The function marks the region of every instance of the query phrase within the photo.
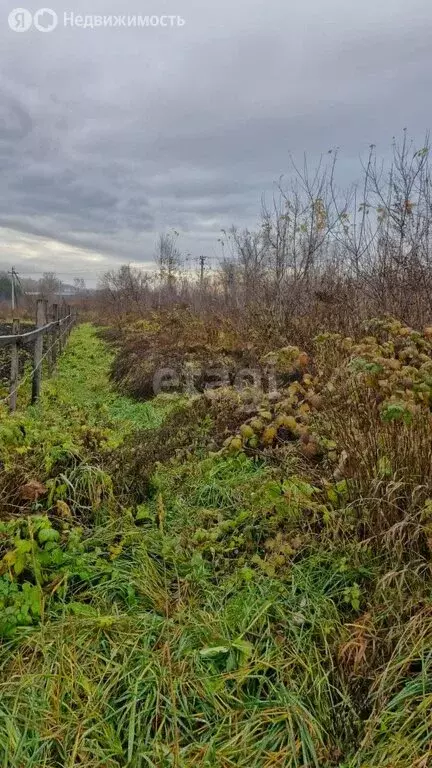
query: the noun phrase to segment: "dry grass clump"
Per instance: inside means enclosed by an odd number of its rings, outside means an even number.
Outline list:
[[[236,375],[248,368],[255,370],[266,384],[266,372],[272,361],[272,356],[265,358],[271,350],[283,346],[283,338],[273,334],[269,338],[265,328],[258,325],[246,327],[227,317],[216,315],[200,316],[185,308],[178,308],[157,312],[149,312],[144,319],[125,324],[121,330],[110,329],[104,332],[105,338],[119,346],[112,370],[113,379],[125,394],[144,399],[153,397],[155,393],[155,382],[158,372],[170,369],[175,373],[173,389],[189,392],[192,388],[200,392],[222,377],[228,385],[234,384]],[[280,374],[284,373],[285,364],[281,359]]]

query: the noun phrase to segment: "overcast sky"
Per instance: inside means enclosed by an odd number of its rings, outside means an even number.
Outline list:
[[[125,262],[151,264],[157,233],[175,228],[180,233],[179,244],[182,251],[218,257],[220,229],[234,224],[251,227],[259,216],[261,193],[271,190],[272,182],[288,169],[288,155],[307,152],[313,159],[333,147],[340,147],[342,172],[350,181],[357,172],[359,157],[373,141],[383,153],[405,126],[418,141],[431,126],[432,44],[432,0],[301,0],[162,0],[79,0],[68,3],[45,0],[60,18],[56,29],[45,34],[34,28],[18,33],[9,28],[8,16],[17,3],[1,0],[0,41],[0,156],[1,160],[0,269],[14,265],[23,276],[55,269],[65,281],[83,275],[91,285],[104,270]],[[83,15],[179,14],[186,24],[166,28],[100,27],[96,29],[64,27],[63,11]],[[42,5],[24,1],[25,7],[34,14]]]

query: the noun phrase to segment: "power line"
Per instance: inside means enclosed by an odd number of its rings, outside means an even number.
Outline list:
[[[63,276],[82,276],[87,273],[83,270],[71,270],[67,272],[59,272],[56,270],[52,270],[56,275]],[[21,276],[26,279],[36,277],[43,276],[49,272],[49,269],[44,271],[32,272],[21,272]],[[88,275],[96,275],[103,274],[108,270],[98,270],[94,271],[89,268]]]

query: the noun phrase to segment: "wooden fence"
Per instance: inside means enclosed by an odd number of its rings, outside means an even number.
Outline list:
[[[0,336],[0,348],[11,346],[10,387],[8,400],[11,411],[15,411],[17,402],[17,392],[25,379],[20,382],[20,360],[19,349],[33,343],[33,366],[30,374],[32,379],[32,393],[31,400],[34,404],[40,395],[42,377],[43,361],[47,359],[47,368],[49,375],[53,372],[58,357],[64,350],[69,333],[76,319],[76,314],[72,312],[70,306],[54,304],[48,312],[48,302],[40,298],[37,302],[36,319],[36,328],[30,332],[20,333],[20,320],[13,319],[12,334]]]

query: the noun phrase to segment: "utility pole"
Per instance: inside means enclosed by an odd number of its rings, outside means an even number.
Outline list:
[[[201,289],[203,288],[204,278],[204,274],[205,264],[207,260],[208,257],[202,255],[195,261],[198,261],[200,266],[200,283]]]
[[[15,271],[13,266],[11,270],[8,274],[12,275],[11,276],[11,303],[12,313],[14,313],[16,305],[15,288]]]

